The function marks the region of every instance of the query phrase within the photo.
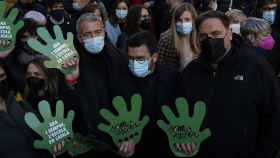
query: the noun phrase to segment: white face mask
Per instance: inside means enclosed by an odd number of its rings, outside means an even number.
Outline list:
[[[233,33],[240,34],[240,30],[241,26],[240,24],[232,24],[230,25],[230,29],[231,29]]]
[[[78,11],[82,10],[82,9],[79,3],[77,2],[76,2],[72,4],[74,9]]]
[[[101,53],[104,47],[105,43],[105,37],[103,36],[99,36],[97,37],[91,38],[84,40],[84,46],[87,51],[92,54],[97,54]]]
[[[116,16],[120,19],[125,19],[126,18],[128,14],[128,10],[120,9],[116,9]]]
[[[190,22],[182,22],[184,23],[180,22],[177,22],[176,25],[176,30],[177,32],[182,34],[185,35],[189,35],[192,31],[192,23]]]

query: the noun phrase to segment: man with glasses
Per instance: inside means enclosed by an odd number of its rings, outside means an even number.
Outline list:
[[[128,56],[129,60],[128,64],[129,72],[129,79],[126,83],[126,92],[129,94],[126,96],[133,96],[133,94],[140,94],[142,97],[142,115],[149,115],[151,121],[148,125],[144,130],[143,137],[140,143],[135,148],[133,142],[129,141],[125,143],[128,147],[130,155],[131,157],[134,153],[134,157],[138,158],[142,158],[146,156],[166,158],[172,157],[172,154],[168,147],[168,141],[165,134],[157,127],[156,121],[162,117],[159,117],[161,111],[161,106],[166,105],[172,105],[174,102],[177,80],[177,71],[176,66],[168,65],[161,65],[157,63],[158,58],[157,43],[155,37],[149,32],[145,31],[141,31],[130,36],[128,40]]]
[[[273,24],[274,24],[276,16],[277,6],[277,0],[265,0],[262,6],[262,18],[264,19],[272,25]]]

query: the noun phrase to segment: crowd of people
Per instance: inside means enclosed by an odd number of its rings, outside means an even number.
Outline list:
[[[0,158],[30,158],[71,157],[67,152],[61,156],[53,155],[44,150],[38,150],[33,147],[33,141],[41,138],[24,123],[24,115],[29,112],[39,113],[38,103],[43,100],[50,102],[52,111],[55,112],[56,101],[61,100],[65,103],[65,111],[74,110],[76,114],[73,124],[73,130],[86,136],[92,134],[97,141],[96,149],[77,157],[140,157],[152,157],[169,158],[174,156],[170,149],[166,134],[156,126],[156,121],[163,118],[161,111],[162,105],[169,105],[175,108],[175,98],[184,96],[188,101],[190,108],[193,112],[195,102],[202,101],[206,104],[207,112],[202,128],[210,128],[212,136],[201,144],[197,158],[276,158],[280,151],[280,1],[275,0],[92,0],[17,0],[12,8],[6,9],[7,14],[15,7],[19,10],[18,20],[24,20],[24,27],[20,29],[16,37],[16,46],[7,51],[0,52]],[[133,94],[140,94],[142,98],[142,114],[149,115],[152,122],[144,129],[141,142],[137,145],[131,140],[120,142],[119,146],[115,146],[110,136],[97,129],[97,125],[105,120],[99,114],[101,109],[105,108],[113,110],[112,101],[115,96],[122,96],[128,104]],[[38,28],[45,27],[53,37],[55,33],[53,28],[56,24],[61,27],[65,39],[68,32],[72,32],[74,36],[74,45],[80,56],[67,61],[66,68],[73,67],[72,73],[66,75],[55,69],[48,69],[44,63],[49,60],[47,56],[33,50],[28,44],[28,39],[37,39],[44,42],[37,33]],[[190,156],[198,146],[194,144],[175,144],[180,152]],[[0,40],[0,48],[6,45]]]

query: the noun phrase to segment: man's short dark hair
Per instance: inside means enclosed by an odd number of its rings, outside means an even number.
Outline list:
[[[143,31],[136,33],[132,35],[128,38],[128,47],[139,47],[143,45],[144,45],[148,48],[150,53],[152,54],[157,53],[158,49],[157,51],[157,43],[156,39],[153,34],[147,31]]]
[[[201,14],[201,16],[200,14],[196,20],[196,27],[198,31],[200,27],[203,22],[209,19],[216,18],[214,19],[219,19],[223,24],[225,28],[229,28],[230,24],[230,19],[223,13],[219,11],[209,11],[207,12]]]
[[[62,0],[48,0],[47,4],[49,8],[51,8],[55,5],[59,3],[62,3],[64,6],[64,1]]]
[[[273,4],[276,3],[276,5],[278,1],[276,0],[263,0],[262,3],[263,8],[265,5]]]

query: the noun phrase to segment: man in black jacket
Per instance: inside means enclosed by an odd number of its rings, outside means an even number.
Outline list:
[[[207,106],[207,113],[203,128],[209,128],[212,132],[212,137],[206,142],[202,144],[201,149],[198,156],[205,157],[226,158],[249,158],[253,157],[268,158],[274,158],[279,150],[279,121],[278,117],[280,116],[279,109],[280,102],[279,89],[276,78],[268,64],[261,58],[257,56],[251,49],[235,43],[229,28],[229,20],[223,13],[217,12],[206,12],[196,19],[196,26],[199,31],[199,39],[202,51],[200,57],[191,63],[182,73],[182,77],[180,94],[188,99],[191,106],[197,101],[201,100],[205,102]]]
[[[89,133],[95,135],[100,142],[112,143],[111,138],[97,129],[97,125],[103,121],[104,121],[99,113],[102,108],[106,108],[111,109],[112,99],[116,96],[124,96],[122,83],[123,79],[127,73],[126,58],[109,42],[105,38],[104,24],[101,18],[96,16],[92,13],[85,13],[77,20],[77,27],[78,39],[81,45],[78,50],[80,54],[80,59],[79,68],[66,78],[68,83],[77,83],[77,78],[79,78],[78,84],[75,85],[81,97],[82,106],[81,107],[85,115],[84,119],[88,125]],[[104,151],[101,155],[109,157],[113,155],[106,155]]]
[[[166,105],[170,105],[174,101],[176,89],[177,77],[177,71],[176,66],[168,65],[163,65],[157,64],[158,56],[157,47],[157,43],[155,38],[151,33],[144,31],[145,32],[140,32],[133,35],[128,39],[128,49],[129,65],[128,63],[129,71],[129,79],[126,83],[125,87],[128,94],[129,98],[126,98],[127,102],[130,102],[130,97],[136,94],[140,94],[142,97],[142,112],[143,116],[148,115],[151,121],[145,128],[143,132],[143,136],[141,141],[135,148],[135,152],[134,157],[141,158],[148,156],[154,157],[169,158],[173,155],[172,154],[168,146],[168,140],[164,132],[161,131],[157,126],[156,121],[162,118],[160,114],[161,114],[161,106]],[[129,152],[134,153],[133,147]]]
[[[74,22],[69,15],[68,16],[65,10],[64,5],[64,4],[63,0],[49,0],[48,2],[48,6],[49,12],[47,28],[48,28],[49,32],[52,32],[54,24],[55,25],[59,25],[61,28],[63,32],[65,38],[68,32],[75,32],[75,26],[73,22]]]

